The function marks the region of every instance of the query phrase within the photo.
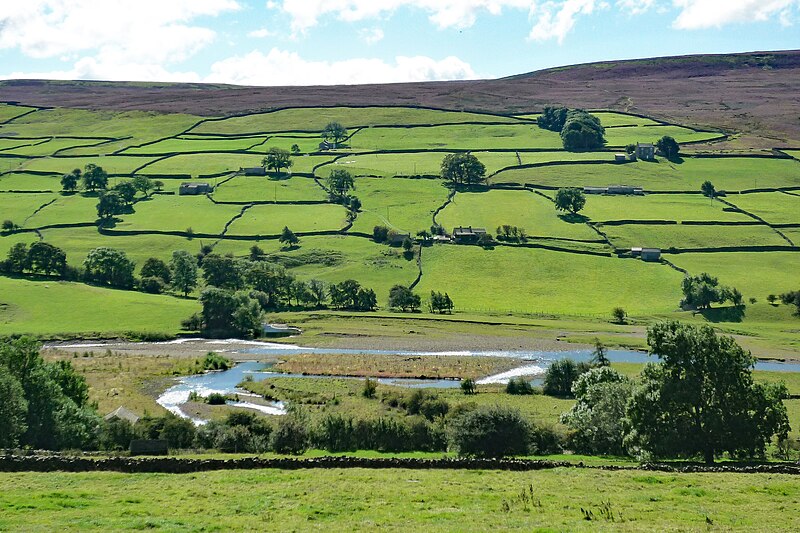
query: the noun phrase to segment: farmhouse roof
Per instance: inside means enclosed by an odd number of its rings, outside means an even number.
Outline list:
[[[654,146],[653,143],[637,143],[638,148],[639,147],[646,148],[651,148]]]
[[[140,417],[131,411],[121,406],[104,416],[104,420],[108,421],[115,419],[125,420],[132,424],[134,424],[138,421]]]
[[[482,234],[486,234],[487,232],[485,228],[473,228],[472,226],[464,227],[460,226],[453,229],[453,236],[470,236]]]

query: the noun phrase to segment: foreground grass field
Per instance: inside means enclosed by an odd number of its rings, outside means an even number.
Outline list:
[[[800,486],[792,476],[753,474],[674,474],[633,471],[559,469],[533,472],[388,470],[299,470],[224,471],[185,475],[97,473],[26,473],[0,474],[4,489],[0,495],[0,530],[21,531],[155,529],[199,531],[298,531],[302,530],[475,531],[516,530],[523,531],[645,531],[730,529],[752,531],[788,531],[800,529],[800,516],[795,511],[800,501]]]

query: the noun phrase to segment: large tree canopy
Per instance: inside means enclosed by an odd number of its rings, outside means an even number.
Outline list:
[[[629,447],[656,457],[702,457],[709,463],[726,451],[733,457],[763,457],[767,444],[774,435],[785,436],[789,429],[786,408],[781,400],[788,394],[784,385],[754,383],[751,371],[756,359],[739,346],[731,336],[720,336],[709,326],[698,327],[677,322],[655,324],[647,331],[651,354],[659,357],[661,363],[650,363],[643,370],[641,383],[635,390],[627,412],[633,431],[625,438]]]
[[[446,155],[443,160],[441,166],[441,176],[445,179],[457,185],[464,184],[468,185],[473,184],[477,184],[485,181],[486,168],[475,155],[464,153],[456,153]]]
[[[602,148],[606,142],[604,136],[605,131],[598,118],[583,110],[577,109],[568,111],[561,135],[564,149],[571,151],[593,150]]]

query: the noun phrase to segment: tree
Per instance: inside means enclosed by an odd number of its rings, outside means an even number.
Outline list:
[[[583,110],[577,109],[568,111],[564,125],[560,133],[564,149],[570,151],[594,150],[602,148],[605,144],[604,131],[599,119]]]
[[[81,169],[75,169],[68,173],[63,175],[61,179],[61,186],[64,191],[73,192],[77,189],[78,184],[81,178]]]
[[[223,334],[221,335],[233,334],[251,337],[260,333],[262,329],[263,313],[257,301],[245,292],[235,292],[215,287],[208,287],[202,291],[199,299],[202,306],[201,316],[205,331],[213,335]]]
[[[62,276],[66,268],[66,253],[61,249],[53,245],[43,241],[37,241],[32,244],[28,251],[27,266],[34,272],[41,272],[48,276],[52,273],[56,273]]]
[[[562,211],[568,211],[572,213],[577,213],[585,207],[586,199],[584,193],[580,189],[574,188],[560,188],[557,192],[554,200],[556,209]]]
[[[341,169],[333,169],[326,179],[326,184],[331,196],[335,199],[339,199],[344,198],[348,191],[355,188],[353,177],[348,171]]]
[[[721,303],[730,300],[734,305],[738,306],[742,304],[743,297],[737,289],[719,285],[718,278],[712,276],[707,273],[701,273],[700,275],[694,276],[686,276],[682,281],[682,289],[684,296],[681,305],[685,307],[691,307],[699,309],[706,309],[710,308],[712,303]]]
[[[299,242],[299,238],[288,228],[289,227],[285,225],[279,238],[279,242],[283,244],[285,248],[290,248],[295,246]]]
[[[572,430],[571,443],[574,450],[579,453],[621,455],[625,455],[624,438],[628,429],[626,421],[626,406],[632,394],[633,382],[608,366],[590,370],[579,377],[575,382],[572,389],[576,402],[572,408],[561,416],[561,422]]]
[[[612,317],[617,324],[623,324],[626,322],[627,314],[623,307],[615,307],[612,311]]]
[[[465,378],[467,379],[462,380],[460,385],[462,392],[466,395],[472,395],[476,393],[476,384],[474,379],[470,378]]]
[[[173,251],[170,267],[173,287],[178,290],[186,296],[197,286],[197,264],[195,258],[188,252],[184,250]]]
[[[291,153],[295,155],[299,154],[301,151],[301,150],[298,144],[297,145],[296,143],[291,146]]]
[[[389,307],[394,308],[399,308],[403,311],[414,311],[419,308],[421,301],[420,296],[416,294],[408,287],[401,285],[395,285],[390,289],[389,298]]]
[[[139,175],[135,175],[132,180],[132,184],[136,190],[142,192],[147,197],[148,192],[155,187],[155,183],[149,178],[145,176]]]
[[[29,268],[28,257],[28,246],[24,243],[15,243],[9,250],[6,261],[6,268],[9,273],[20,274]]]
[[[125,202],[119,192],[114,190],[101,193],[97,206],[98,217],[104,220],[110,220],[115,216],[122,213],[125,207]]]
[[[305,423],[301,420],[294,416],[282,417],[271,437],[271,448],[277,453],[298,455],[303,453],[309,447],[309,436]]]
[[[566,358],[560,360],[554,361],[548,368],[545,375],[543,387],[544,394],[552,396],[563,397],[571,397],[573,383],[579,376],[591,368],[587,363],[576,363],[572,359]]]
[[[323,139],[333,144],[335,149],[342,140],[347,139],[348,133],[345,127],[338,122],[330,122],[324,128],[321,135]]]
[[[711,181],[705,180],[701,186],[701,191],[705,197],[709,197],[713,199],[716,195],[716,191],[714,186]]]
[[[24,395],[24,391],[19,381],[2,367],[0,367],[0,427],[4,429],[0,433],[0,448],[8,449],[18,446],[20,437],[25,434],[27,428],[26,419],[28,405]]]
[[[560,132],[563,128],[567,119],[568,108],[560,107],[546,106],[541,115],[537,120],[537,124],[540,128],[549,130],[551,131]]]
[[[164,186],[164,182],[160,180],[155,180],[153,183],[154,188],[155,186],[156,191],[162,191],[162,190]]]
[[[680,148],[679,145],[673,137],[669,136],[664,136],[655,143],[655,147],[668,159],[672,159],[678,156]]]
[[[382,243],[387,241],[389,233],[389,229],[385,226],[376,225],[373,229],[373,240],[377,243]]]
[[[785,437],[789,429],[786,409],[782,401],[788,395],[784,385],[754,383],[752,375],[755,359],[750,352],[743,350],[730,336],[718,336],[711,326],[692,326],[674,321],[652,325],[647,332],[651,355],[658,356],[660,363],[649,363],[642,373],[641,383],[634,391],[628,410],[632,431],[625,440],[629,446],[656,457],[703,457],[708,464],[724,452],[735,458],[764,456],[766,446],[773,436]]]
[[[315,279],[311,279],[308,284],[308,288],[313,300],[315,307],[321,307],[325,302],[327,298],[327,290],[325,285],[322,281]]]
[[[111,190],[118,193],[126,205],[130,205],[134,202],[137,191],[135,184],[131,180],[127,180],[119,183],[114,186]]]
[[[83,263],[88,279],[95,282],[117,288],[128,289],[132,288],[134,283],[134,274],[135,263],[129,259],[124,251],[106,247],[98,247],[90,251]]]
[[[290,153],[289,151],[275,147],[271,147],[262,162],[262,166],[268,169],[274,169],[278,174],[284,168],[289,169],[293,164]]]
[[[411,253],[413,248],[413,241],[407,236],[403,241],[401,247],[402,245],[402,247],[406,253]]]
[[[453,302],[447,293],[443,293],[432,291],[431,292],[429,305],[431,312],[439,312],[440,314],[447,313],[452,313],[454,306]]]
[[[155,277],[161,279],[165,284],[169,284],[172,276],[168,265],[162,260],[158,258],[152,257],[146,260],[142,266],[140,273],[141,277]]]
[[[0,231],[4,232],[5,233],[10,232],[17,228],[17,226],[13,221],[9,219],[5,219],[0,226]]]
[[[596,367],[606,367],[610,366],[610,361],[607,356],[607,349],[603,343],[598,339],[600,338],[595,338],[595,348],[592,353],[592,357],[590,361],[591,364]]]
[[[468,185],[481,183],[485,181],[486,177],[486,169],[476,156],[466,153],[452,153],[445,156],[441,165],[441,177],[450,182],[456,185]]]
[[[204,257],[202,264],[203,276],[207,285],[233,290],[238,290],[244,287],[245,279],[245,264],[231,256],[222,256],[215,254],[209,254]]]
[[[510,378],[506,386],[506,393],[513,395],[529,395],[533,394],[533,388],[528,380],[520,376],[521,377],[514,378]]]
[[[532,427],[522,416],[518,410],[499,406],[486,407],[482,406],[464,413],[454,418],[450,424],[450,440],[461,456],[490,457],[500,457],[512,455],[522,455],[528,452]]]
[[[364,385],[362,391],[362,396],[369,399],[374,399],[376,394],[377,386],[377,382],[374,381],[367,377],[364,382]]]
[[[108,182],[108,174],[104,171],[102,167],[90,163],[85,166],[83,176],[84,188],[90,191],[94,191],[98,189],[106,189]]]

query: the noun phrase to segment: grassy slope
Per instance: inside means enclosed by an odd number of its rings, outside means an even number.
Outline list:
[[[0,277],[0,316],[0,334],[19,334],[26,333],[49,336],[58,334],[81,335],[96,333],[107,335],[131,331],[175,334],[180,331],[180,319],[200,309],[195,301],[178,299],[168,296],[156,296],[130,291],[117,291],[81,284],[62,282],[39,282]]]
[[[281,202],[294,201],[304,201],[313,200],[322,201],[326,199],[324,191],[311,178],[296,177],[285,179],[278,178],[272,179],[262,177],[238,176],[216,187],[213,194],[214,200],[221,201],[246,202],[251,201],[277,201]]]
[[[414,235],[417,231],[430,229],[433,212],[445,202],[448,192],[440,180],[387,178],[380,179],[372,178],[362,178],[357,180],[355,193],[362,202],[362,208],[353,226],[353,230],[372,234],[373,226],[382,225]]]
[[[594,531],[602,528],[622,531],[707,529],[709,521],[719,528],[759,531],[785,531],[800,528],[800,519],[792,510],[800,498],[800,488],[791,476],[748,474],[672,474],[631,471],[615,472],[562,469],[534,472],[381,470],[290,470],[226,471],[174,476],[163,474],[126,475],[117,473],[55,474],[22,473],[0,474],[4,489],[0,502],[5,511],[0,519],[0,527],[30,531],[140,529],[162,528],[172,530],[295,530],[322,529],[424,531],[481,530],[549,530]],[[614,521],[602,518],[601,509],[604,505],[613,512]],[[534,506],[524,504],[519,495],[531,492]],[[582,509],[592,510],[594,521],[585,521]]]

